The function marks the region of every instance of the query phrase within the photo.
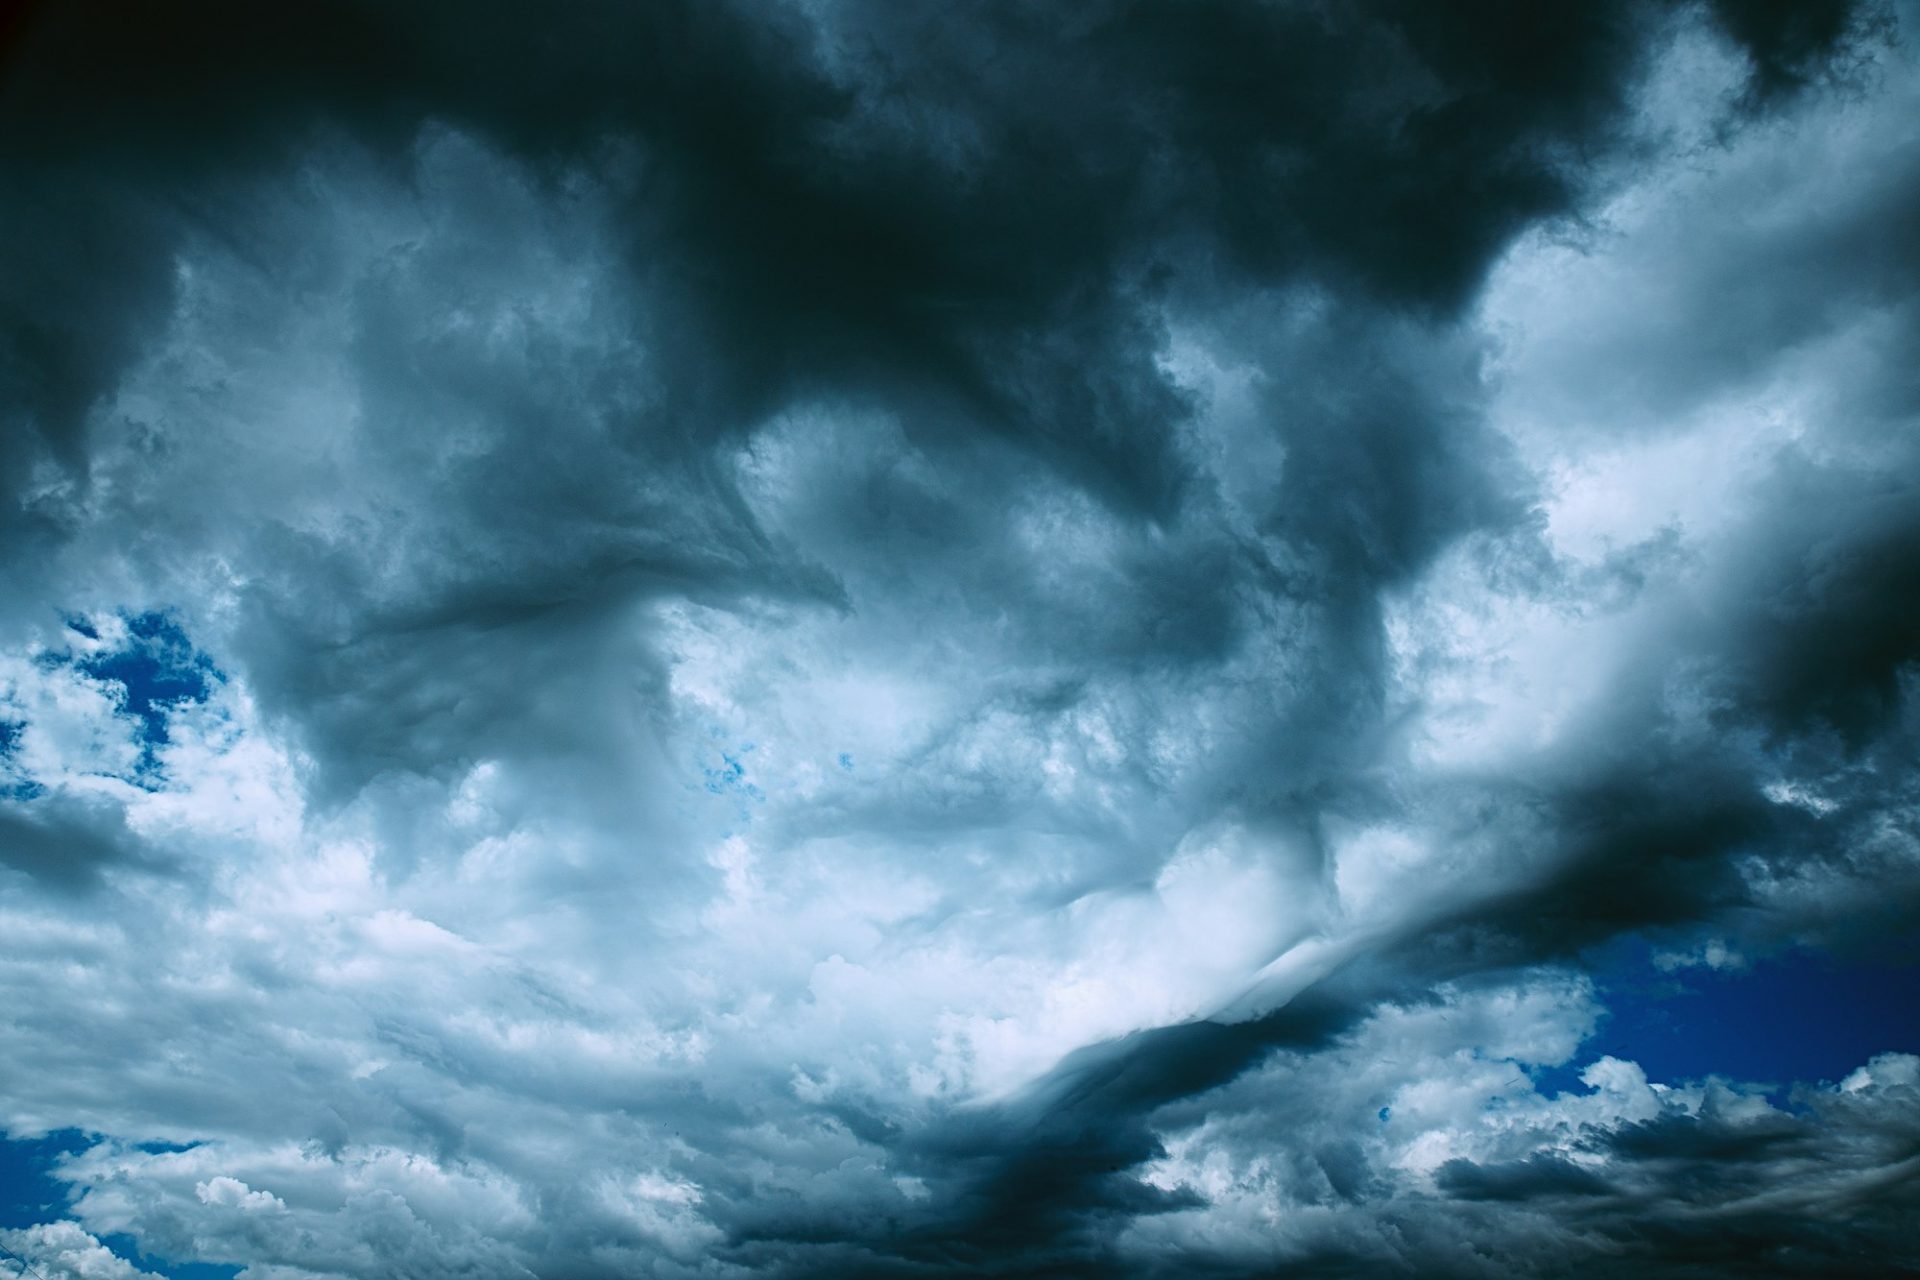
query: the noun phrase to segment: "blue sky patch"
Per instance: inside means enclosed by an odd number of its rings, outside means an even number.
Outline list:
[[[51,1174],[59,1158],[86,1149],[96,1138],[78,1129],[63,1129],[37,1139],[0,1138],[0,1228],[20,1229],[69,1218],[69,1188]],[[240,1267],[199,1262],[176,1263],[142,1253],[130,1236],[109,1234],[98,1238],[114,1253],[140,1269],[176,1280],[230,1280],[240,1272]],[[16,1274],[18,1269],[11,1263],[0,1265],[0,1275]],[[185,1150],[170,1144],[151,1144],[162,1149]]]
[[[1593,977],[1608,1014],[1571,1063],[1537,1073],[1545,1091],[1580,1090],[1579,1070],[1603,1054],[1639,1063],[1652,1081],[1672,1082],[1713,1076],[1783,1086],[1798,1081],[1837,1081],[1880,1052],[1920,1052],[1920,965],[1896,956],[1845,958],[1797,949],[1741,967],[1694,966],[1664,971],[1654,963],[1654,949],[1637,937],[1608,944],[1591,955]]]
[[[0,1227],[22,1228],[66,1217],[68,1188],[50,1174],[59,1157],[84,1149],[90,1142],[89,1136],[77,1129],[56,1130],[39,1139],[19,1140],[0,1137]]]
[[[238,1266],[194,1261],[176,1262],[140,1252],[136,1241],[129,1235],[114,1233],[100,1237],[101,1242],[117,1255],[142,1270],[165,1276],[170,1280],[233,1280],[243,1268]]]
[[[73,661],[75,668],[97,680],[118,684],[123,690],[123,710],[140,722],[145,743],[163,745],[169,741],[168,715],[178,705],[205,701],[222,677],[208,656],[197,650],[177,623],[166,613],[147,612],[127,617],[127,643],[122,647],[99,651]]]
[[[15,759],[21,735],[25,728],[25,721],[0,719],[0,799],[29,800],[44,792],[44,787],[19,771]]]
[[[41,653],[35,661],[45,669],[68,667],[115,690],[121,714],[133,721],[140,754],[132,782],[152,789],[159,780],[158,752],[171,741],[171,717],[182,707],[206,701],[226,678],[209,656],[197,648],[172,614],[162,611],[123,614],[124,628],[120,642],[104,646],[99,643],[111,632],[86,618],[71,615],[62,620],[71,634],[99,647],[80,646]],[[11,755],[26,724],[17,720],[0,724],[0,767]],[[29,780],[15,780],[6,793],[16,799],[30,798],[42,789]]]

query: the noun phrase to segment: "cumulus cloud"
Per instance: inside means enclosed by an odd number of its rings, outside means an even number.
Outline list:
[[[4,1237],[49,1278],[212,1264],[260,1278],[402,1276],[1272,1274],[1888,1274],[1915,1259],[1913,1028],[1797,1084],[1743,1062],[1673,1079],[1596,1040],[1610,1016],[1605,947],[1633,940],[1666,982],[1825,955],[1896,963],[1920,902],[1915,329],[1914,10],[1873,4],[1099,4],[1086,8],[581,3],[535,19],[486,4],[130,7],[91,2],[28,8],[0,68],[0,914],[11,1034],[0,1054],[0,1123],[16,1144],[75,1133],[46,1166],[64,1201]]]
[[[1548,1274],[1573,1264],[1584,1274],[1873,1274],[1914,1265],[1907,1237],[1920,1207],[1906,1189],[1913,1131],[1912,1054],[1879,1056],[1839,1085],[1803,1086],[1785,1100],[1722,1078],[1677,1085],[1650,1080],[1638,1065],[1603,1055],[1587,1064],[1569,1088],[1545,1087],[1540,1070],[1571,1059],[1598,1011],[1585,983],[1549,973],[1493,989],[1444,985],[1427,1005],[1385,1007],[1326,1051],[1278,1055],[1224,1087],[1163,1110],[1165,1154],[1145,1167],[1150,1184],[1193,1191],[1193,1203],[1133,1226],[1124,1240],[1132,1261],[1174,1272],[1181,1257],[1215,1255],[1252,1273],[1294,1265],[1341,1273],[1497,1275]]]
[[[19,1264],[32,1269],[47,1280],[146,1280],[152,1273],[140,1270],[115,1254],[105,1245],[72,1222],[63,1221],[17,1230],[0,1231],[0,1242]]]

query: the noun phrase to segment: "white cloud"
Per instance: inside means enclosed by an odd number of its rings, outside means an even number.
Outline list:
[[[733,258],[781,257],[757,211],[732,257],[699,239],[667,152],[636,138],[543,160],[456,112],[387,157],[332,135],[166,242],[173,293],[88,413],[73,456],[24,490],[41,541],[0,559],[0,871],[1,1122],[15,1138],[79,1128],[88,1147],[55,1165],[72,1217],[5,1236],[49,1276],[133,1277],[96,1237],[270,1277],[712,1274],[981,1263],[1059,1245],[1147,1271],[1179,1260],[1491,1273],[1476,1239],[1512,1240],[1515,1271],[1637,1248],[1617,1205],[1661,1200],[1702,1131],[1762,1150],[1681,1223],[1756,1202],[1748,1173],[1811,1178],[1815,1210],[1901,1169],[1915,1060],[1893,1053],[1789,1104],[1723,1081],[1659,1082],[1630,1060],[1579,1055],[1602,1010],[1571,957],[1614,932],[1665,928],[1656,967],[1736,971],[1771,946],[1916,902],[1910,629],[1878,604],[1902,591],[1911,407],[1891,374],[1913,320],[1897,262],[1848,249],[1904,206],[1911,71],[1890,62],[1881,96],[1826,95],[1733,129],[1740,59],[1694,15],[1658,29],[1675,40],[1624,127],[1644,144],[1593,180],[1610,193],[1581,243],[1522,235],[1457,322],[1344,285],[1351,262],[1277,285],[1242,279],[1225,246],[1149,235],[1169,262],[1106,262],[1118,283],[980,301],[918,279],[886,312],[923,370],[835,312],[837,286],[808,263],[747,280]],[[144,724],[105,668],[141,610],[166,608],[223,677]],[[863,120],[861,95],[827,134],[851,157],[927,122]],[[791,351],[753,345],[805,293],[822,311]],[[1613,1206],[1588,1226],[1529,1208],[1534,1192]],[[985,163],[966,119],[939,146]]]
[[[59,1221],[25,1228],[0,1230],[0,1243],[46,1280],[149,1280],[153,1273],[138,1270],[72,1221]]]

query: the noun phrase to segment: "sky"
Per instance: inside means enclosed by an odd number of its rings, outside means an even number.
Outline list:
[[[1920,9],[1914,0],[1346,1],[566,0],[25,2],[0,20],[0,1246],[42,1280],[611,1280],[629,1277],[1879,1277],[1920,1273]]]

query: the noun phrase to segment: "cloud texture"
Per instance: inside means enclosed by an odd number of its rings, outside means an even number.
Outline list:
[[[1312,1275],[1882,1276],[1920,1269],[1920,1065],[1910,1023],[1822,1079],[1770,1079],[1732,1038],[1714,1075],[1664,1080],[1591,1042],[1608,1018],[1608,947],[1650,946],[1659,974],[1819,955],[1902,975],[1920,903],[1920,235],[1920,11],[1909,5],[1716,3],[713,3],[144,5],[86,0],[24,8],[0,60],[0,980],[0,1124],[16,1142],[81,1135],[51,1166],[63,1201],[0,1236],[47,1277],[125,1278],[206,1263],[254,1280],[384,1277]]]

